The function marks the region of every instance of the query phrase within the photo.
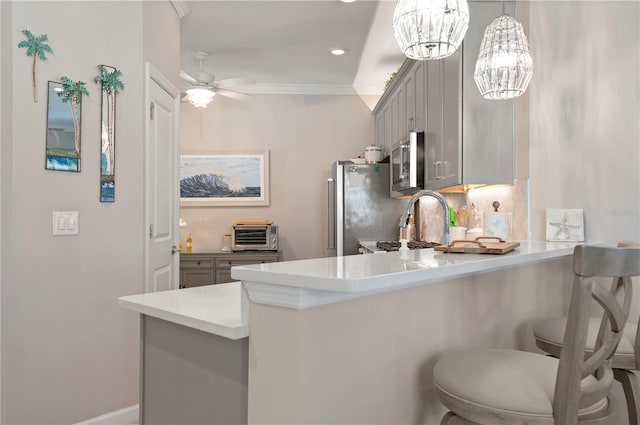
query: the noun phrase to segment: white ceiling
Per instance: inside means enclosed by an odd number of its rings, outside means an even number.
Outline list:
[[[205,71],[215,74],[217,80],[238,77],[253,77],[257,86],[244,88],[240,91],[270,93],[343,93],[380,94],[390,73],[396,70],[404,59],[396,44],[392,30],[392,18],[395,1],[359,0],[353,3],[343,3],[338,0],[269,0],[255,1],[247,0],[223,1],[211,1],[176,2],[187,14],[181,19],[181,39],[182,69],[190,73],[197,72],[198,66],[194,56],[196,49],[210,54],[204,65]],[[335,47],[348,48],[348,54],[334,57],[328,52]]]

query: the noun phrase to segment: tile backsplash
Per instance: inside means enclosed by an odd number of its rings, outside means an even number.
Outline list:
[[[467,228],[477,227],[482,228],[482,213],[493,211],[492,203],[497,200],[500,204],[499,211],[512,213],[511,233],[510,240],[525,240],[530,238],[529,213],[529,180],[515,182],[513,185],[499,186],[491,186],[472,189],[465,193],[443,193],[450,206],[457,211],[466,205],[469,213]],[[420,207],[420,228],[421,240],[426,241],[442,242],[443,226],[444,218],[442,208],[436,199],[429,197],[421,198]],[[470,212],[473,203],[479,213],[476,222]]]

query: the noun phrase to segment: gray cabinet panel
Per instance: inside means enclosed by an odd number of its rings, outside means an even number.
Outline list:
[[[233,281],[230,274],[231,267],[235,266],[274,262],[279,261],[279,254],[274,252],[236,252],[232,253],[226,252],[216,252],[212,253],[200,253],[190,254],[182,253],[180,259],[180,288],[185,288],[197,286],[226,283]]]
[[[141,315],[141,336],[141,397],[140,416],[141,424],[167,425],[186,424],[247,424],[248,388],[248,338],[232,340],[148,316]]]
[[[515,126],[516,100],[486,100],[481,96],[473,78],[480,45],[486,27],[497,17],[501,15],[501,2],[469,2],[470,13],[473,17],[462,47],[463,61],[462,65],[463,79],[462,126],[464,134],[462,135],[464,146],[462,160],[464,167],[464,183],[498,184],[513,183],[515,176]],[[515,7],[513,2],[505,2],[505,13],[515,17]]]
[[[458,51],[443,61],[442,68],[443,111],[442,146],[442,164],[439,185],[441,187],[448,187],[461,184],[463,176],[462,169],[463,164],[461,160],[463,151],[460,125],[461,84],[460,59],[460,52]]]
[[[443,60],[437,60],[426,62],[427,71],[426,86],[426,110],[427,114],[426,119],[425,146],[425,186],[430,189],[438,189],[444,187],[440,182],[442,178],[443,160],[443,117],[444,93],[442,84],[443,68]]]
[[[192,269],[180,269],[180,281],[179,288],[185,288],[198,286],[209,285],[216,283],[214,279],[214,275],[213,268],[206,269],[202,270]]]
[[[412,70],[414,93],[414,125],[411,130],[419,131],[425,131],[426,125],[426,98],[425,100],[426,92],[425,82],[426,76],[426,69],[425,62],[420,61],[415,63]]]

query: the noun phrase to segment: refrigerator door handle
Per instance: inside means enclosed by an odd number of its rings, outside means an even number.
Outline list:
[[[326,224],[326,235],[325,248],[328,250],[336,250],[336,231],[335,208],[335,189],[336,181],[332,178],[327,178],[327,201]]]

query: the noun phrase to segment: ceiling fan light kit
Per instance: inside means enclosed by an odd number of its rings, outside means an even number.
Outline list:
[[[475,66],[474,79],[481,94],[485,99],[496,100],[503,100],[515,98],[523,94],[526,90],[533,75],[533,62],[529,49],[529,45],[521,23],[511,16],[506,15],[503,10],[503,15],[495,19],[486,29],[480,46],[478,59]]]
[[[215,94],[212,90],[205,88],[197,88],[186,89],[187,98],[191,104],[198,108],[205,108],[214,98]]]
[[[216,93],[225,96],[240,100],[248,97],[248,95],[226,88],[237,85],[250,85],[255,84],[255,80],[251,78],[232,78],[216,81],[214,74],[205,71],[204,66],[204,62],[208,55],[208,53],[200,51],[195,51],[195,57],[198,62],[198,72],[193,75],[181,70],[180,77],[188,87],[185,91],[186,96],[182,100],[187,100],[197,108],[205,108],[213,99]]]
[[[432,60],[445,58],[453,54],[460,45],[467,31],[469,22],[469,12],[467,0],[398,0],[395,8],[393,24],[395,37],[405,56],[415,60]]]

